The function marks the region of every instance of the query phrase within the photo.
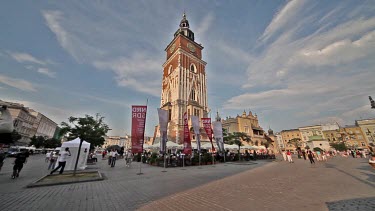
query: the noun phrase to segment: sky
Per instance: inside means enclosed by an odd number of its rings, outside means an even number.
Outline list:
[[[203,44],[203,60],[207,62],[206,68],[208,89],[208,103],[212,111],[218,111],[223,118],[236,116],[246,110],[257,114],[261,126],[266,130],[270,127],[275,131],[310,125],[337,122],[342,125],[354,124],[355,119],[375,118],[375,109],[371,110],[368,95],[375,96],[375,1],[334,0],[330,1],[280,0],[243,0],[239,1],[209,0],[174,1],[170,0],[106,1],[81,0],[77,1],[5,1],[0,8],[0,100],[22,103],[46,115],[58,124],[72,116],[77,116],[101,114],[111,129],[108,135],[120,135],[131,134],[131,105],[145,105],[148,100],[148,111],[146,123],[146,135],[150,136],[158,122],[157,109],[160,105],[162,66],[166,58],[165,48],[172,39],[185,10],[190,27],[195,34],[196,42]]]

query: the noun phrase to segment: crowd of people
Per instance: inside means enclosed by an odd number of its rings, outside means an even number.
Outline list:
[[[341,156],[344,157],[363,158],[367,158],[367,154],[365,150],[361,150],[349,149],[345,151],[329,150],[331,151],[323,150],[312,150],[308,149],[306,150],[297,150],[297,152],[298,158],[302,158],[305,160],[309,160],[311,164],[315,164],[315,161],[327,161],[329,157]],[[282,153],[283,159],[284,161],[288,161],[289,163],[293,163],[292,155],[293,155],[292,151],[288,150],[282,150],[281,155]]]

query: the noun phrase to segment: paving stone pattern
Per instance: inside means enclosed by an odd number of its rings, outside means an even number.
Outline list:
[[[210,166],[178,168],[170,168],[164,173],[162,168],[145,165],[142,166],[143,175],[136,175],[139,171],[139,164],[134,162],[132,168],[126,168],[122,160],[118,162],[115,168],[111,168],[107,165],[105,160],[99,160],[99,164],[89,167],[99,169],[108,178],[103,181],[25,189],[26,185],[48,173],[46,164],[43,156],[37,155],[30,158],[19,178],[15,180],[10,179],[12,158],[7,160],[0,174],[0,210],[148,210],[341,210],[343,205],[346,210],[373,210],[373,199],[375,195],[375,172],[367,163],[365,159],[339,158],[330,159],[327,163],[319,163],[311,165],[306,161],[295,158],[295,163],[257,161],[257,164],[249,165],[219,164],[214,167]]]

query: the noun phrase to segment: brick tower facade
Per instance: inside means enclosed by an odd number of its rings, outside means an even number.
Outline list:
[[[174,37],[165,50],[167,54],[166,61],[163,65],[163,74],[161,100],[161,108],[169,111],[168,140],[181,144],[183,140],[183,116],[184,112],[188,112],[188,116],[194,115],[199,117],[199,119],[208,115],[206,72],[205,71],[206,62],[202,60],[202,54],[203,46],[194,41],[194,34],[190,29],[189,23],[184,13],[178,29],[174,34]],[[191,123],[188,124],[191,128]]]

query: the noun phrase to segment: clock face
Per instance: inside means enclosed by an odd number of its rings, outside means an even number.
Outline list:
[[[196,52],[194,51],[196,50],[194,45],[190,43],[187,44],[188,49],[192,52]]]
[[[175,43],[171,46],[170,51],[171,54],[175,49],[176,46]]]

